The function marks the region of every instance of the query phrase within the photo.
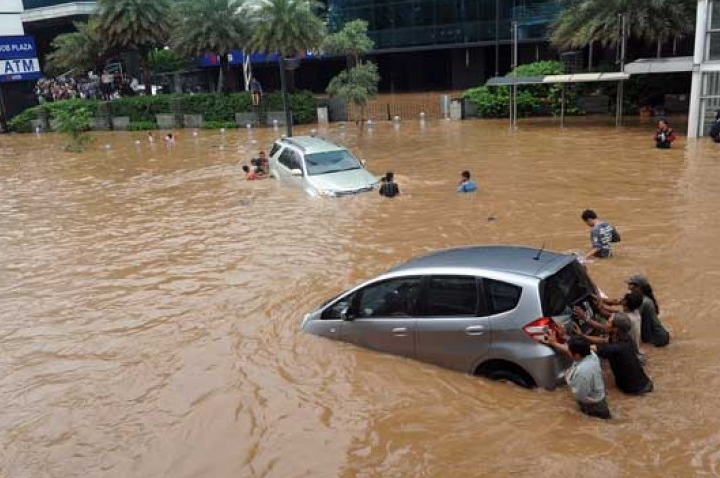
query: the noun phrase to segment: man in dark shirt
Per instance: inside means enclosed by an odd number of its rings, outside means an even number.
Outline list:
[[[381,185],[379,191],[379,195],[391,198],[396,196],[400,194],[400,190],[398,186],[394,181],[394,172],[387,172],[385,177],[381,181]]]
[[[609,339],[594,337],[585,337],[590,341],[596,344],[598,357],[608,360],[615,379],[616,387],[626,394],[639,395],[651,392],[653,388],[653,383],[646,374],[639,360],[636,347],[631,336],[632,324],[626,314],[616,312],[610,322],[611,330]]]

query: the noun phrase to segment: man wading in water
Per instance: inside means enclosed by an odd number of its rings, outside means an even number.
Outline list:
[[[586,259],[595,258],[607,258],[612,255],[611,246],[611,242],[620,242],[620,237],[614,227],[608,223],[600,220],[594,210],[586,209],[581,216],[582,220],[591,228],[590,236],[592,249],[584,255]]]
[[[581,336],[571,336],[565,344],[559,343],[554,331],[551,331],[549,336],[542,342],[557,350],[563,352],[573,360],[573,364],[565,373],[565,379],[571,390],[581,412],[589,416],[604,419],[610,419],[611,415],[606,400],[606,390],[599,359],[596,354],[592,352],[589,341]]]

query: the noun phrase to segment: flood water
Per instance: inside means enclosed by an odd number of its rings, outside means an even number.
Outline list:
[[[174,149],[146,143],[144,133],[98,133],[92,149],[80,155],[62,152],[62,137],[50,135],[0,136],[0,477],[406,477],[493,476],[676,477],[720,475],[720,326],[720,257],[719,253],[720,153],[715,144],[679,140],[674,150],[658,151],[651,144],[652,124],[622,128],[576,118],[563,130],[550,120],[524,121],[514,134],[503,121],[379,124],[370,132],[334,125],[320,134],[348,145],[377,174],[393,169],[404,195],[392,201],[374,195],[318,200],[271,180],[244,182],[238,164],[278,135],[272,131],[181,131]],[[669,348],[647,350],[655,392],[640,399],[621,395],[608,377],[610,407],[617,419],[607,423],[580,416],[568,390],[526,390],[300,333],[301,315],[336,293],[417,254],[444,247],[471,244],[516,243],[563,251],[587,249],[589,232],[578,216],[588,206],[616,225],[623,236],[614,259],[589,265],[591,275],[612,298],[625,292],[624,278],[634,273],[646,273],[658,293],[663,321],[674,337]],[[482,192],[462,197],[452,193],[462,169],[473,170]]]

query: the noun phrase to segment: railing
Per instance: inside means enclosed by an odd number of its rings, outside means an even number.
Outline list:
[[[391,120],[396,116],[403,120],[419,119],[424,112],[426,119],[442,119],[442,114],[440,103],[440,97],[438,94],[434,99],[430,98],[424,99],[380,99],[369,102],[365,107],[364,112],[364,120],[382,121],[387,121]],[[352,104],[347,105],[348,120],[353,121],[360,116],[360,108]]]

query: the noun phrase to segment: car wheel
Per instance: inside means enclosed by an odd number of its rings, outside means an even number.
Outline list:
[[[524,388],[533,388],[533,383],[529,378],[522,375],[513,371],[502,369],[498,369],[489,371],[485,374],[487,378],[492,380],[506,382],[510,382],[515,384]]]

